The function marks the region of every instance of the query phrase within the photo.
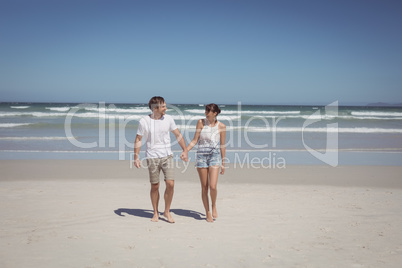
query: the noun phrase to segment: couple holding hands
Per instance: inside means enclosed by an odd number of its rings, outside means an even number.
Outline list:
[[[150,98],[149,107],[153,113],[140,119],[134,146],[134,164],[137,168],[141,168],[141,162],[139,158],[139,154],[143,136],[146,140],[146,156],[151,186],[150,196],[154,214],[151,221],[157,222],[159,218],[158,206],[159,202],[159,179],[160,171],[163,172],[166,185],[164,196],[165,204],[164,216],[168,222],[174,223],[174,220],[170,213],[170,207],[172,202],[174,190],[174,173],[173,154],[171,150],[170,135],[170,131],[174,134],[179,144],[183,150],[180,157],[184,161],[188,161],[188,153],[198,142],[198,147],[196,155],[196,166],[200,179],[202,191],[202,199],[205,209],[207,222],[213,222],[218,216],[216,207],[217,191],[217,184],[220,167],[222,176],[225,171],[225,144],[226,126],[217,120],[217,116],[221,112],[219,108],[216,104],[208,104],[205,108],[205,119],[198,120],[194,137],[187,147],[184,139],[171,116],[165,114],[167,109],[164,98],[158,96]],[[212,213],[210,209],[208,192],[210,192],[212,207]]]

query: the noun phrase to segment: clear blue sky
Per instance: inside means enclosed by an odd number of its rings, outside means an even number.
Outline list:
[[[326,1],[278,0],[274,1],[232,0],[187,0],[183,1],[121,0],[116,1],[84,0],[77,1],[65,0],[40,1],[0,0],[0,101],[65,102],[113,102],[136,103],[147,102],[153,95],[161,95],[170,103],[226,103],[285,104],[326,104],[337,100],[342,104],[362,104],[370,102],[402,102],[402,0],[344,0]]]

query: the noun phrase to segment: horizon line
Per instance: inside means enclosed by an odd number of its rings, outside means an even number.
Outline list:
[[[84,101],[86,102],[78,102],[74,101],[70,102],[54,101],[0,101],[0,104],[92,104],[96,103],[115,104],[140,105],[147,105],[147,102],[134,102],[130,103],[126,102],[108,102],[104,101],[90,102]],[[236,103],[225,103],[215,102],[219,105],[238,105],[239,103],[243,105],[260,106],[300,106],[298,105],[305,106],[324,106],[329,104],[324,102],[316,103],[259,103],[243,102],[239,101]],[[402,107],[402,103],[373,102],[368,103],[356,102],[350,102],[341,104],[337,106],[361,106],[384,107]],[[194,103],[185,102],[181,103],[169,103],[175,105],[198,105],[203,106],[207,104],[201,103]]]

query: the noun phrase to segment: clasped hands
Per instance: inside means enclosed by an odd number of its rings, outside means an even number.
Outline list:
[[[183,151],[181,154],[180,159],[183,161],[188,162],[188,152],[187,151]]]

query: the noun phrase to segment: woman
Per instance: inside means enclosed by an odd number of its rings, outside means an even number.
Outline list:
[[[198,120],[194,137],[187,147],[188,152],[198,143],[198,148],[196,156],[196,166],[200,179],[202,190],[202,199],[206,213],[206,220],[209,222],[213,222],[218,216],[216,207],[217,191],[217,184],[219,172],[219,167],[221,167],[221,174],[223,175],[225,171],[225,142],[226,126],[217,120],[217,116],[221,111],[216,104],[211,103],[205,106],[205,112],[206,118]],[[210,190],[210,195],[212,203],[212,215],[209,206],[208,190]]]

